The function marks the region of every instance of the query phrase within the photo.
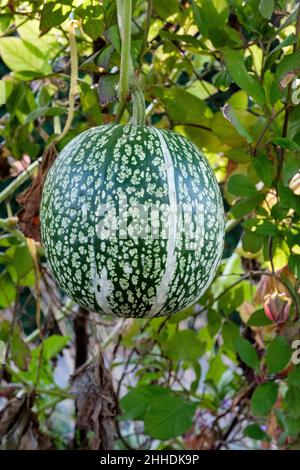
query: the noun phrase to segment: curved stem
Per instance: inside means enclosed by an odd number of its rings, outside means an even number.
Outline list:
[[[120,101],[128,101],[130,97],[130,80],[132,72],[131,51],[131,26],[132,4],[132,0],[124,0],[122,1],[118,0],[117,4],[118,12],[118,18],[121,40],[122,40],[121,57],[120,75],[119,88],[119,95]]]
[[[26,181],[33,175],[42,159],[42,157],[40,157],[40,158],[36,160],[28,166],[29,167],[25,170],[16,178],[4,189],[1,191],[0,196],[0,203],[1,203],[12,195],[13,195],[16,190]]]

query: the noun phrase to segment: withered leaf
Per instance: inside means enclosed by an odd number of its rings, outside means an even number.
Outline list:
[[[55,146],[53,144],[46,148],[43,156],[41,164],[39,167],[37,176],[34,178],[30,187],[17,197],[17,201],[22,207],[18,213],[19,223],[21,229],[25,236],[33,239],[36,241],[41,241],[40,232],[40,220],[39,216],[40,212],[40,204],[43,186],[47,174],[55,159],[57,154]]]
[[[18,415],[22,408],[25,403],[26,396],[24,395],[20,398],[13,398],[7,402],[6,406],[0,411],[0,439],[7,433],[17,419]]]
[[[75,395],[77,410],[77,428],[93,432],[93,437],[91,445],[87,442],[81,443],[81,448],[90,448],[94,450],[112,450],[116,432],[116,417],[119,412],[118,402],[113,388],[111,376],[109,370],[105,368],[104,362],[102,356],[89,362],[77,369],[71,378],[71,392]]]
[[[0,411],[0,450],[12,450],[21,449],[26,450],[49,449],[52,447],[51,439],[40,431],[37,417],[31,409],[31,398],[25,394],[20,398],[13,398],[7,402],[6,406]]]

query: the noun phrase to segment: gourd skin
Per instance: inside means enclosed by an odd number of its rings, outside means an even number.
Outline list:
[[[41,225],[42,239],[49,264],[60,287],[79,304],[86,308],[103,314],[127,317],[152,317],[172,314],[194,303],[207,289],[213,278],[222,256],[224,232],[224,212],[221,194],[212,170],[203,154],[188,140],[173,131],[132,125],[105,125],[87,130],[69,142],[59,155],[48,173],[44,186],[41,205]],[[147,232],[147,220],[150,227]]]

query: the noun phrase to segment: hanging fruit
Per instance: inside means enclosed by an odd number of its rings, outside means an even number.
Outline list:
[[[70,142],[59,155],[49,172],[44,186],[41,210],[41,223],[42,237],[48,261],[59,284],[71,298],[85,307],[101,313],[137,317],[163,315],[173,313],[195,302],[204,292],[212,280],[220,260],[223,246],[224,218],[221,194],[212,169],[203,155],[186,139],[175,132],[143,126],[128,125],[124,126],[108,125],[91,129],[81,134]]]
[[[69,296],[85,308],[104,314],[128,317],[152,317],[172,314],[197,301],[211,283],[222,256],[224,232],[224,212],[221,194],[212,169],[203,154],[189,141],[176,132],[144,126],[144,97],[134,76],[130,54],[131,0],[117,3],[123,7],[118,12],[122,45],[119,93],[120,100],[126,103],[133,96],[133,123],[128,125],[106,125],[87,130],[68,143],[56,160],[49,172],[45,182],[41,206],[41,232],[46,254],[56,280]]]

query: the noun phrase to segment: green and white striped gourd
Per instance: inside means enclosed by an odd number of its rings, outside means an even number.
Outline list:
[[[224,232],[224,212],[221,194],[212,169],[203,154],[187,139],[173,131],[134,125],[105,125],[87,130],[69,142],[59,155],[48,173],[43,190],[41,209],[41,223],[42,239],[49,264],[60,287],[81,306],[103,314],[127,317],[152,317],[173,314],[196,302],[211,283],[222,256]]]

